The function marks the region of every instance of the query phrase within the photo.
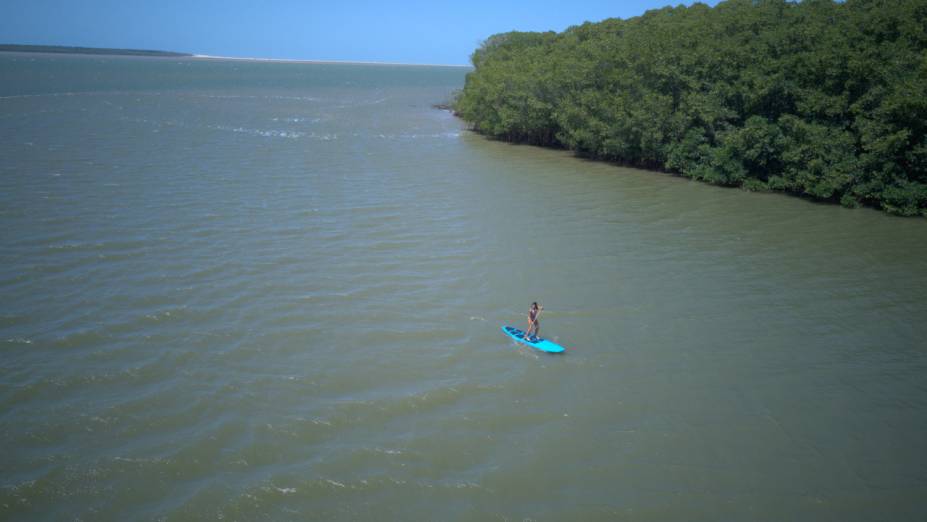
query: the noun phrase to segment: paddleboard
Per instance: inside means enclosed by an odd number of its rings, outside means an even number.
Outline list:
[[[516,341],[527,345],[542,351],[552,353],[559,353],[565,350],[562,346],[542,338],[525,339],[525,332],[512,326],[503,326],[502,331],[507,335]]]

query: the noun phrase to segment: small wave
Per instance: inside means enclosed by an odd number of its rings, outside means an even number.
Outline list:
[[[397,134],[379,134],[375,136],[381,139],[398,139],[402,140],[421,139],[457,139],[462,134],[459,132],[444,132],[442,133],[420,134],[413,133]]]
[[[292,96],[270,95],[232,95],[210,94],[193,94],[188,96],[215,99],[263,99],[284,100],[307,101],[320,101],[319,98],[308,96]]]
[[[83,93],[79,92],[63,92],[61,93],[52,93],[32,94],[14,95],[0,96],[0,99],[14,99],[23,98],[46,97],[76,96],[79,95],[91,95],[100,94],[102,93],[86,92]]]
[[[161,96],[163,93],[157,92],[114,91],[85,91],[83,92],[62,92],[46,93],[24,94],[0,96],[0,100],[7,99],[31,98],[54,97],[96,96],[135,96],[137,101],[139,96]],[[59,112],[57,111],[40,111],[43,112]]]
[[[174,318],[180,315],[187,309],[186,305],[178,307],[171,309],[162,310],[149,314],[145,314],[145,318],[153,322],[159,322],[173,318]]]
[[[243,127],[236,127],[216,125],[210,125],[206,128],[217,130],[229,131],[238,133],[242,133],[267,137],[278,137],[291,139],[295,139],[305,137],[307,133],[292,131],[275,130],[273,129],[269,130],[255,129]]]
[[[277,122],[298,123],[302,123],[306,122],[311,123],[317,123],[321,121],[321,118],[295,117],[288,117],[282,118],[276,117],[271,120]]]
[[[271,129],[270,130],[256,129],[244,127],[236,127],[216,125],[206,126],[211,129],[241,133],[258,136],[269,137],[276,137],[290,139],[309,138],[324,141],[330,141],[338,139],[338,134],[328,134],[308,133],[296,131],[290,131]]]
[[[307,138],[328,141],[336,140],[339,136],[336,134],[321,134],[313,132],[309,133],[298,131],[294,131],[275,129],[259,129],[240,126],[216,125],[191,125],[183,122],[171,120],[157,121],[141,118],[121,118],[125,121],[130,121],[158,126],[181,127],[198,127],[221,131],[239,133],[257,136],[293,139]]]
[[[337,134],[324,134],[310,133],[306,136],[313,139],[318,139],[324,141],[330,141],[339,139]]]
[[[112,460],[116,462],[119,462],[135,464],[169,464],[173,461],[169,458],[159,457],[131,457],[115,456]]]
[[[320,101],[320,98],[309,96],[290,96],[274,95],[269,96],[264,96],[264,98],[269,99],[291,100],[300,101]]]
[[[370,450],[376,453],[380,453],[388,455],[400,455],[404,453],[400,450],[392,449],[381,448],[377,447],[375,448],[371,448]]]
[[[296,139],[305,138],[323,141],[330,141],[339,140],[339,134],[295,131],[276,129],[260,129],[241,126],[217,125],[195,125],[173,120],[157,121],[141,118],[121,118],[125,121],[130,121],[152,125],[159,127],[163,126],[174,127],[198,127],[221,131],[239,133],[257,136],[282,138],[289,139]]]
[[[130,253],[135,252],[145,247],[147,243],[143,240],[139,239],[112,239],[114,240],[94,241],[86,241],[68,240],[49,244],[44,247],[48,252],[71,251],[82,251],[99,252],[104,254],[123,253]]]

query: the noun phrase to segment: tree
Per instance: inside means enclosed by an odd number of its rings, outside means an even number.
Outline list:
[[[923,0],[806,0],[798,4],[782,0],[729,0],[711,8],[703,4],[662,8],[628,20],[614,19],[572,27],[560,34],[512,32],[492,36],[472,54],[473,67],[455,109],[476,130],[494,138],[570,149],[581,155],[652,168],[662,168],[694,179],[755,190],[779,190],[852,206],[863,203],[900,215],[927,215],[927,3]]]

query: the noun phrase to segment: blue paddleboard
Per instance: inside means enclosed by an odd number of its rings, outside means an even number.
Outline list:
[[[524,336],[526,332],[511,326],[503,326],[502,328],[503,332],[516,341],[527,345],[542,351],[552,353],[559,353],[565,350],[562,346],[542,338],[537,338],[526,340]]]

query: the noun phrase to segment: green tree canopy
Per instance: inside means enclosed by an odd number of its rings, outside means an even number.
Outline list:
[[[570,149],[581,155],[650,168],[665,169],[694,179],[755,190],[779,190],[852,206],[865,203],[899,215],[927,215],[927,0],[806,0],[798,4],[781,0],[729,0],[711,8],[703,4],[662,8],[628,20],[612,19],[572,27],[561,33],[511,32],[492,36],[471,55],[474,68],[454,106],[459,115],[480,132],[497,139]]]

